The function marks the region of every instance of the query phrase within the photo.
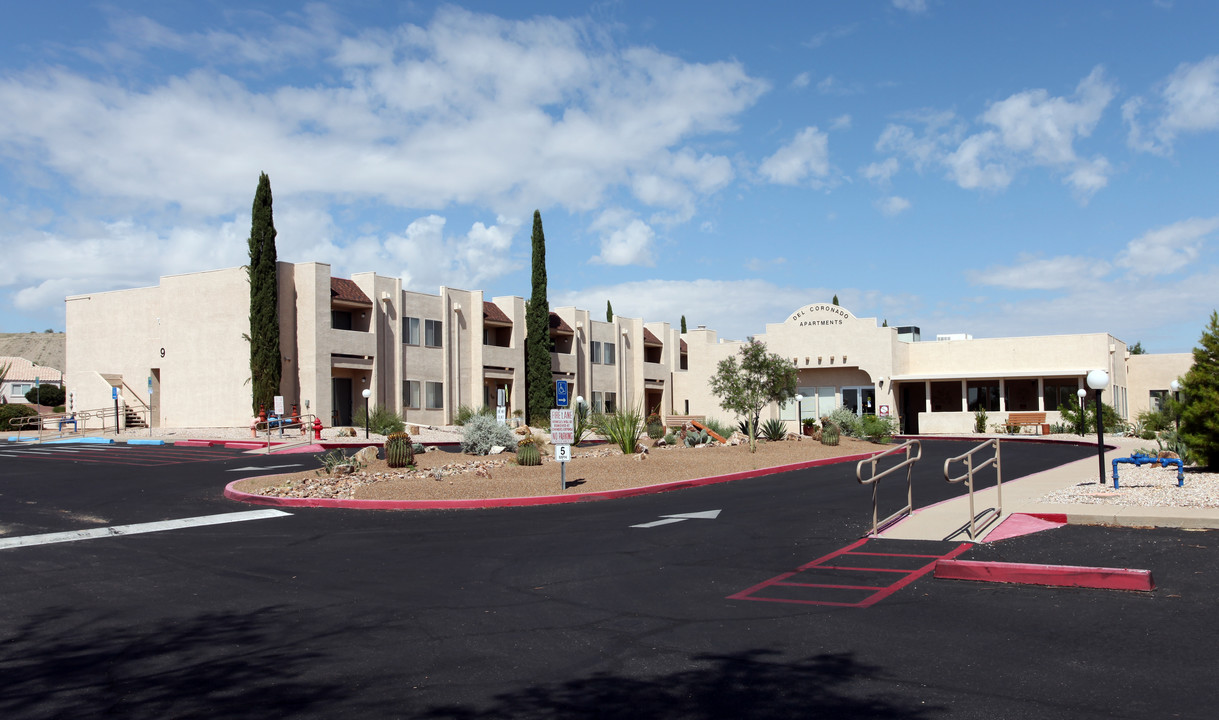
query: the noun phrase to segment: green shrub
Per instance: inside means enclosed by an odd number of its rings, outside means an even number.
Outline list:
[[[58,413],[65,413],[67,408],[63,405],[58,405],[53,408],[53,412]]]
[[[66,399],[66,392],[63,387],[56,385],[49,385],[45,384],[35,388],[31,388],[25,395],[26,400],[32,404],[38,403],[44,406],[62,405]]]
[[[315,456],[322,465],[324,469],[316,471],[316,475],[333,475],[337,467],[342,466],[352,466],[354,470],[358,470],[364,467],[364,463],[360,462],[355,456],[348,456],[344,450],[339,447],[329,452]]]
[[[579,445],[587,436],[591,434],[594,428],[593,419],[589,406],[586,402],[576,402],[573,413],[575,422],[574,437],[574,445]]]
[[[710,431],[715,433],[726,440],[732,436],[733,430],[730,425],[714,418],[707,418],[702,424]]]
[[[854,437],[858,437],[862,436],[862,420],[849,408],[844,406],[836,409],[828,415],[828,419],[837,426],[840,433]]]
[[[633,454],[643,430],[642,421],[642,412],[639,408],[630,410],[620,410],[614,413],[603,415],[599,427],[601,433],[612,443],[618,446],[624,454]]]
[[[33,407],[22,404],[6,404],[0,406],[0,432],[6,433],[13,430],[22,429],[32,429],[37,427],[37,422],[31,420],[39,415]],[[11,421],[18,418],[31,418],[30,422],[12,423]]]
[[[873,415],[864,415],[861,420],[861,434],[872,442],[881,443],[889,443],[896,431],[896,420],[892,418],[884,418]]]
[[[667,445],[671,446],[676,444],[678,440],[677,436],[672,432],[670,432],[664,436],[664,440]]]
[[[367,426],[371,432],[387,436],[394,433],[399,433],[405,431],[405,421],[395,412],[385,407],[373,407],[368,418]],[[364,408],[360,407],[356,411],[353,417],[353,427],[365,427],[365,415]]]
[[[986,433],[986,425],[988,417],[986,411],[983,409],[978,409],[974,415],[974,431],[977,433]]]
[[[484,405],[477,410],[467,405],[462,404],[457,410],[454,419],[454,424],[460,426],[464,426],[469,419],[477,414],[494,418],[496,413],[494,409],[489,406]]]
[[[785,439],[787,432],[786,423],[778,419],[772,418],[765,421],[762,425],[760,431],[760,436],[769,441],[779,441]]]
[[[469,418],[463,429],[463,437],[461,443],[461,448],[463,452],[476,455],[487,455],[493,446],[501,446],[509,450],[515,450],[517,446],[516,437],[512,431],[505,425],[501,425],[493,418],[477,414]]]
[[[647,427],[647,434],[650,439],[657,439],[664,436],[664,429],[662,425],[658,424],[649,424]]]

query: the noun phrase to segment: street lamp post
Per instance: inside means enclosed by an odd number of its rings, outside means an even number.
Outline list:
[[[798,436],[803,436],[802,400],[805,399],[803,395],[798,393],[795,397],[797,401],[797,427],[796,432]]]
[[[367,388],[362,391],[362,395],[364,399],[365,411],[366,439],[369,439],[369,424],[370,420],[369,415],[369,398],[372,390]]]
[[[1173,392],[1173,398],[1174,402],[1172,408],[1174,419],[1174,424],[1175,432],[1179,435],[1179,424],[1180,406],[1179,393],[1181,386],[1180,382],[1177,380],[1173,380],[1170,386]]]
[[[1077,389],[1077,394],[1079,401],[1080,421],[1078,426],[1079,434],[1082,437],[1085,431],[1085,412],[1086,404],[1085,400],[1087,392],[1083,388]]]
[[[1104,370],[1092,370],[1087,377],[1087,385],[1094,390],[1095,409],[1097,428],[1098,446],[1099,484],[1106,484],[1104,462],[1103,427],[1103,415],[1101,405],[1101,396],[1104,389],[1109,384],[1109,374]]]

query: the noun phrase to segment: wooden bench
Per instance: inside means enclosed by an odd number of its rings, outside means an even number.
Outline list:
[[[680,428],[690,422],[705,423],[706,417],[703,415],[666,415],[663,424],[666,428]]]
[[[1007,426],[1040,426],[1040,434],[1049,434],[1049,426],[1046,422],[1046,412],[1027,412],[1025,413],[1010,413],[1004,424]]]

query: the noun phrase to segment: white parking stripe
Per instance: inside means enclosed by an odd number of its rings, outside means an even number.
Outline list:
[[[116,526],[0,539],[0,550],[13,548],[145,533],[229,523],[291,515],[278,509],[261,510],[241,512],[121,526]]]

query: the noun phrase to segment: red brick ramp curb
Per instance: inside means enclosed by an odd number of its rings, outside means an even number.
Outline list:
[[[872,457],[875,453],[866,453],[833,458],[827,458],[768,468],[744,471],[722,475],[619,490],[527,497],[439,500],[372,500],[325,498],[292,498],[254,494],[237,490],[234,486],[248,478],[231,481],[225,488],[223,496],[234,501],[279,507],[313,507],[380,510],[470,509],[546,505],[616,499],[651,494],[757,477],[832,464],[854,462]]]
[[[941,560],[936,563],[934,577],[938,579],[948,579],[1037,585],[1150,592],[1155,586],[1150,570],[1076,566],[954,560]]]

